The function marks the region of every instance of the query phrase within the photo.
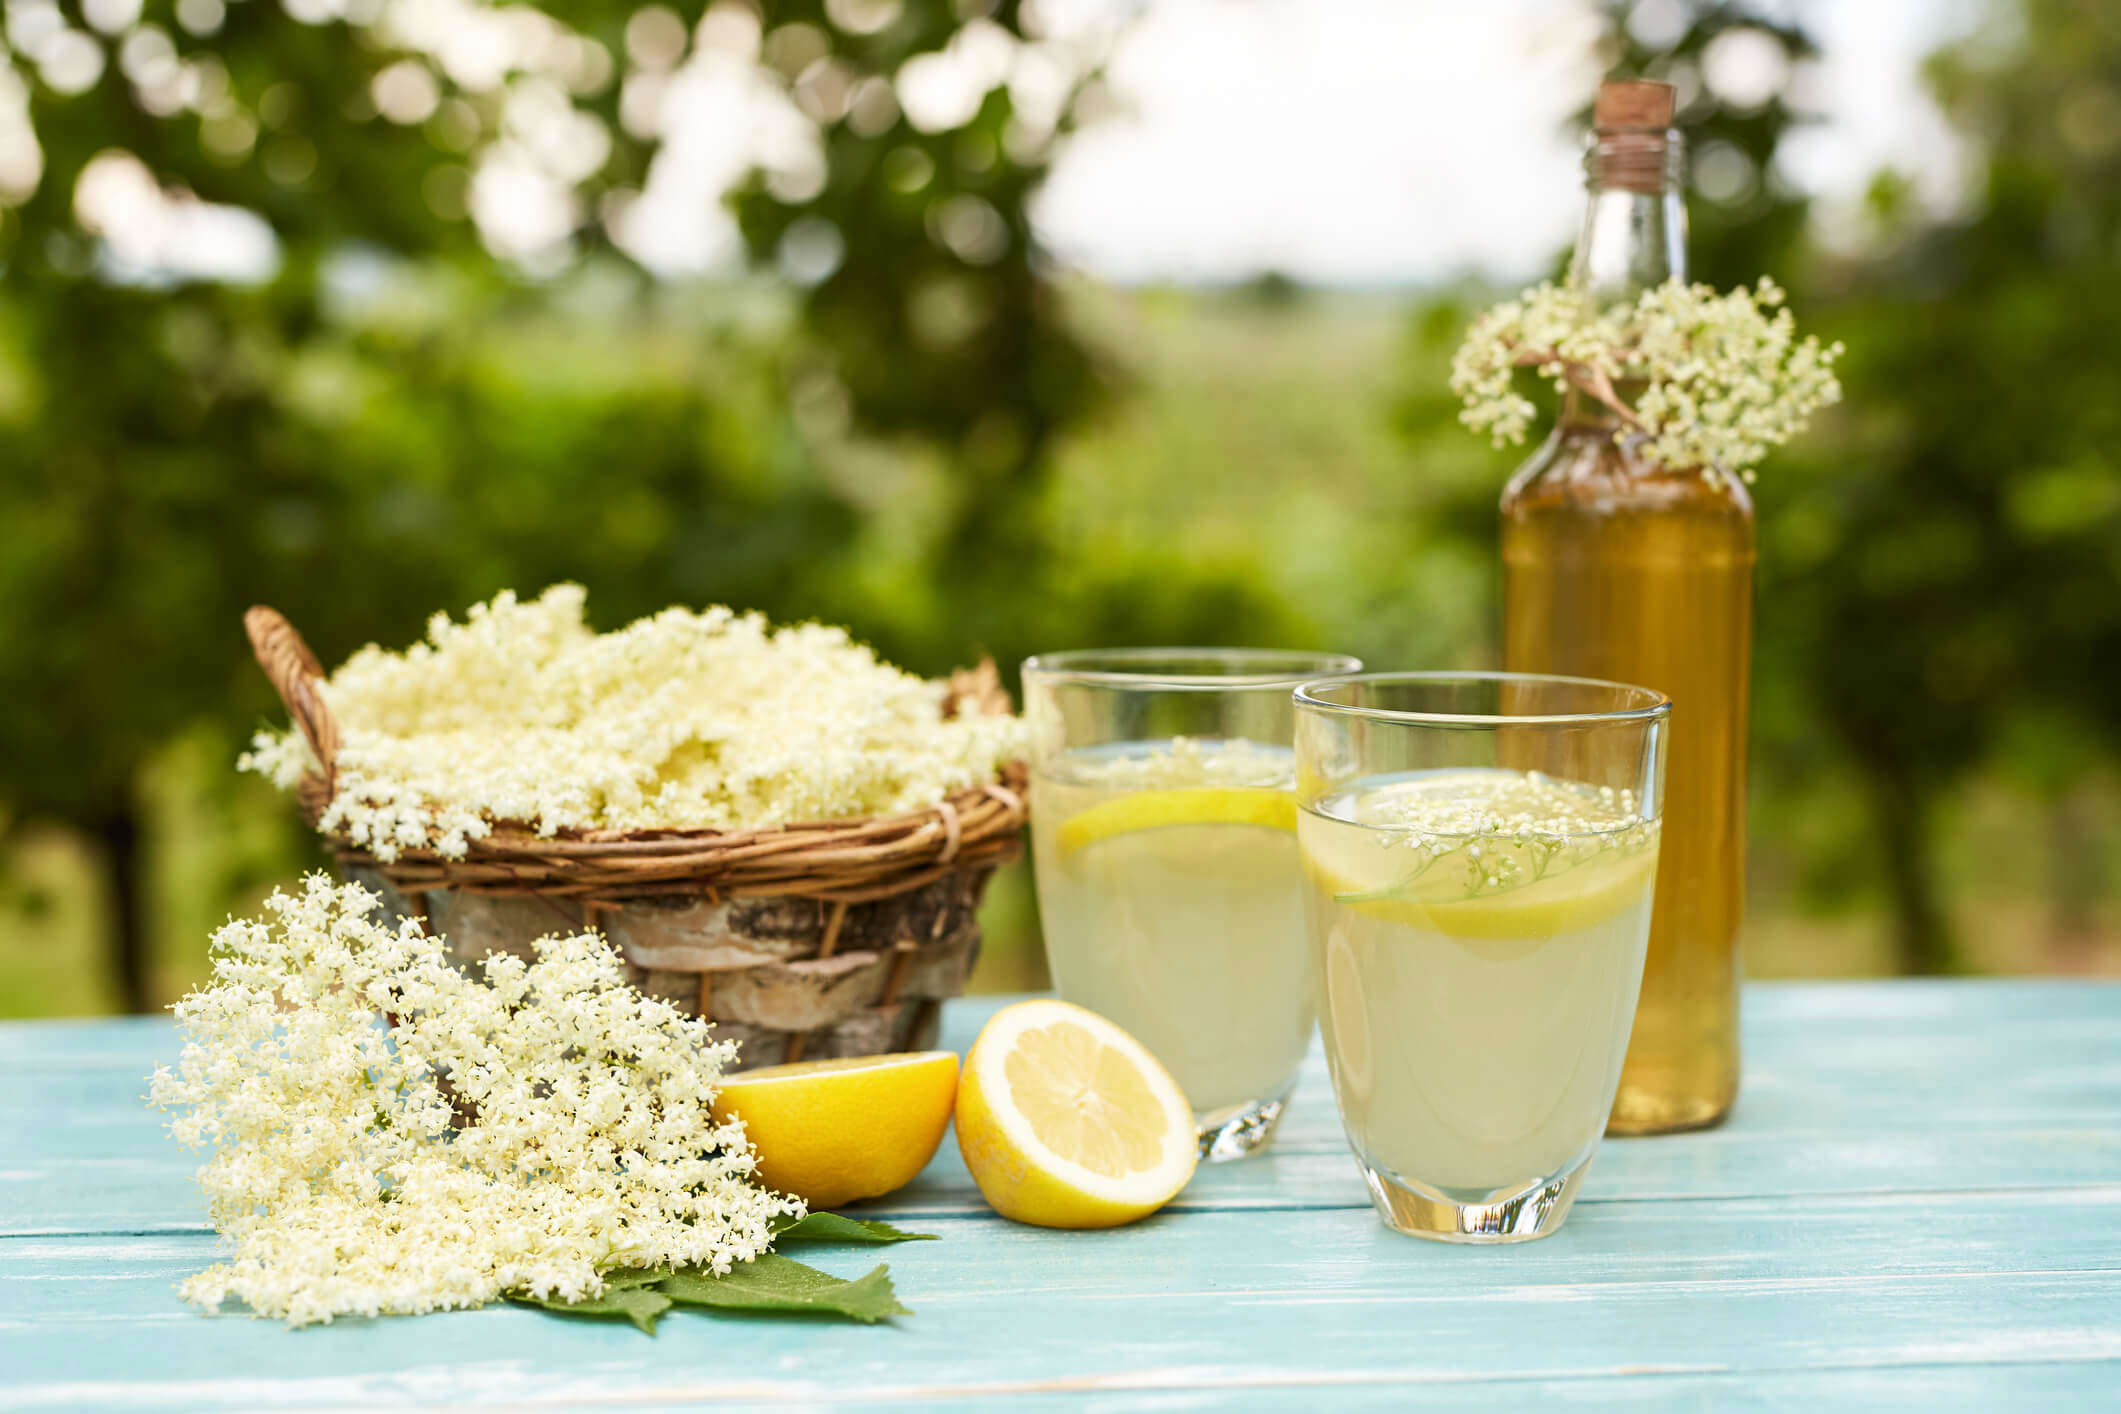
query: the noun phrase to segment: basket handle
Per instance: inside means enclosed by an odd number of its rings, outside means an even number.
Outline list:
[[[335,761],[340,742],[340,729],[320,689],[325,676],[319,661],[293,625],[279,612],[262,604],[248,609],[243,622],[257,660],[307,742],[321,770],[326,800],[335,792]]]

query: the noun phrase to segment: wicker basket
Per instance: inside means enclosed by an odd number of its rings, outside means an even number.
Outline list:
[[[1019,855],[1026,814],[1023,766],[1013,762],[994,783],[957,792],[931,810],[907,815],[808,822],[750,831],[565,832],[545,838],[519,823],[500,822],[459,860],[409,849],[387,864],[341,837],[326,836],[344,874],[379,890],[389,908],[446,934],[452,954],[464,963],[500,950],[530,958],[533,939],[555,932],[594,926],[622,953],[635,986],[715,1021],[721,1034],[741,1040],[740,1068],[804,1058],[874,1054],[933,1046],[942,1001],[961,992],[979,947],[976,909],[995,867]],[[272,608],[256,607],[244,620],[255,653],[323,769],[301,780],[296,794],[313,827],[332,798],[339,729],[319,689],[323,669],[291,624]],[[945,715],[970,704],[1007,711],[1010,702],[990,661],[952,677]]]

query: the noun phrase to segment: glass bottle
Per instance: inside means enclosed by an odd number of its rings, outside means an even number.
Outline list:
[[[1751,503],[1737,479],[1713,471],[1664,469],[1641,455],[1641,440],[1606,405],[1572,388],[1549,438],[1512,478],[1501,500],[1505,667],[1517,671],[1579,675],[1651,686],[1673,699],[1663,846],[1642,996],[1608,1132],[1646,1134],[1704,1127],[1722,1120],[1735,1099],[1738,1079],[1738,934],[1743,910],[1747,717],[1754,534]],[[1608,83],[1600,91],[1586,162],[1589,203],[1569,277],[1603,304],[1623,300],[1686,270],[1680,136],[1671,129],[1672,91],[1659,83]]]

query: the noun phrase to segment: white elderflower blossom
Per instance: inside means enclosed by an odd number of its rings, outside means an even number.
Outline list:
[[[1531,368],[1562,392],[1573,387],[1614,411],[1622,424],[1615,437],[1640,437],[1644,456],[1666,467],[1736,474],[1751,482],[1754,467],[1770,450],[1803,430],[1814,412],[1841,399],[1842,390],[1831,369],[1844,347],[1798,337],[1781,288],[1764,276],[1754,289],[1718,294],[1712,287],[1673,280],[1645,291],[1633,302],[1600,311],[1586,292],[1545,283],[1497,305],[1476,320],[1454,358],[1450,385],[1465,403],[1460,420],[1500,445],[1524,440],[1535,406],[1513,386],[1516,369]],[[1623,384],[1637,388],[1631,405],[1620,395]]]
[[[802,1213],[802,1203],[752,1186],[753,1157],[739,1125],[716,1125],[709,1108],[735,1044],[714,1041],[706,1024],[630,988],[612,951],[594,935],[541,939],[535,963],[500,954],[485,960],[483,982],[450,966],[443,944],[408,920],[394,930],[377,921],[375,895],[313,874],[298,894],[274,893],[262,919],[230,921],[213,938],[213,982],[176,1005],[187,1041],[176,1067],[157,1070],[150,1091],[180,1143],[213,1150],[197,1174],[228,1259],[182,1284],[185,1297],[212,1309],[231,1297],[297,1326],[348,1314],[405,1314],[482,1305],[510,1292],[574,1300],[602,1292],[604,1272],[619,1266],[704,1266],[720,1274],[770,1248],[775,1216]],[[475,1117],[459,1119],[450,1092]]]
[[[500,821],[522,822],[539,832],[731,829],[930,808],[951,792],[988,781],[1024,748],[1022,724],[1013,716],[970,711],[945,721],[940,714],[945,687],[890,667],[840,629],[811,624],[774,629],[759,614],[671,609],[601,637],[585,626],[581,587],[560,584],[528,604],[507,593],[473,609],[461,625],[437,614],[426,641],[401,654],[365,647],[332,675],[323,692],[341,727],[335,794],[320,823],[388,861],[407,848],[430,848],[456,858]],[[261,734],[239,764],[290,786],[307,766],[307,750],[290,734]]]
[[[238,768],[264,775],[283,790],[293,789],[304,774],[315,768],[314,756],[300,732],[277,733],[261,730],[253,735],[251,750],[238,758]]]

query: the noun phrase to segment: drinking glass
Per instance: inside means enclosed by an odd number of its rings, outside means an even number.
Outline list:
[[[1295,825],[1292,688],[1306,679],[1360,670],[1358,660],[1336,655],[1258,650],[1173,648],[1081,651],[1038,655],[1023,664],[1026,713],[1033,730],[1033,842],[1036,882],[1050,968],[1061,996],[1119,1023],[1162,1061],[1193,1105],[1204,1159],[1239,1158],[1269,1141],[1312,1035],[1313,1015],[1302,933]]]
[[[1298,826],[1309,949],[1323,1042],[1346,1133],[1384,1223],[1401,1232],[1455,1242],[1499,1242],[1541,1237],[1561,1226],[1597,1146],[1613,1102],[1640,990],[1657,868],[1669,700],[1651,689],[1588,679],[1496,673],[1368,674],[1305,684],[1295,690]]]

